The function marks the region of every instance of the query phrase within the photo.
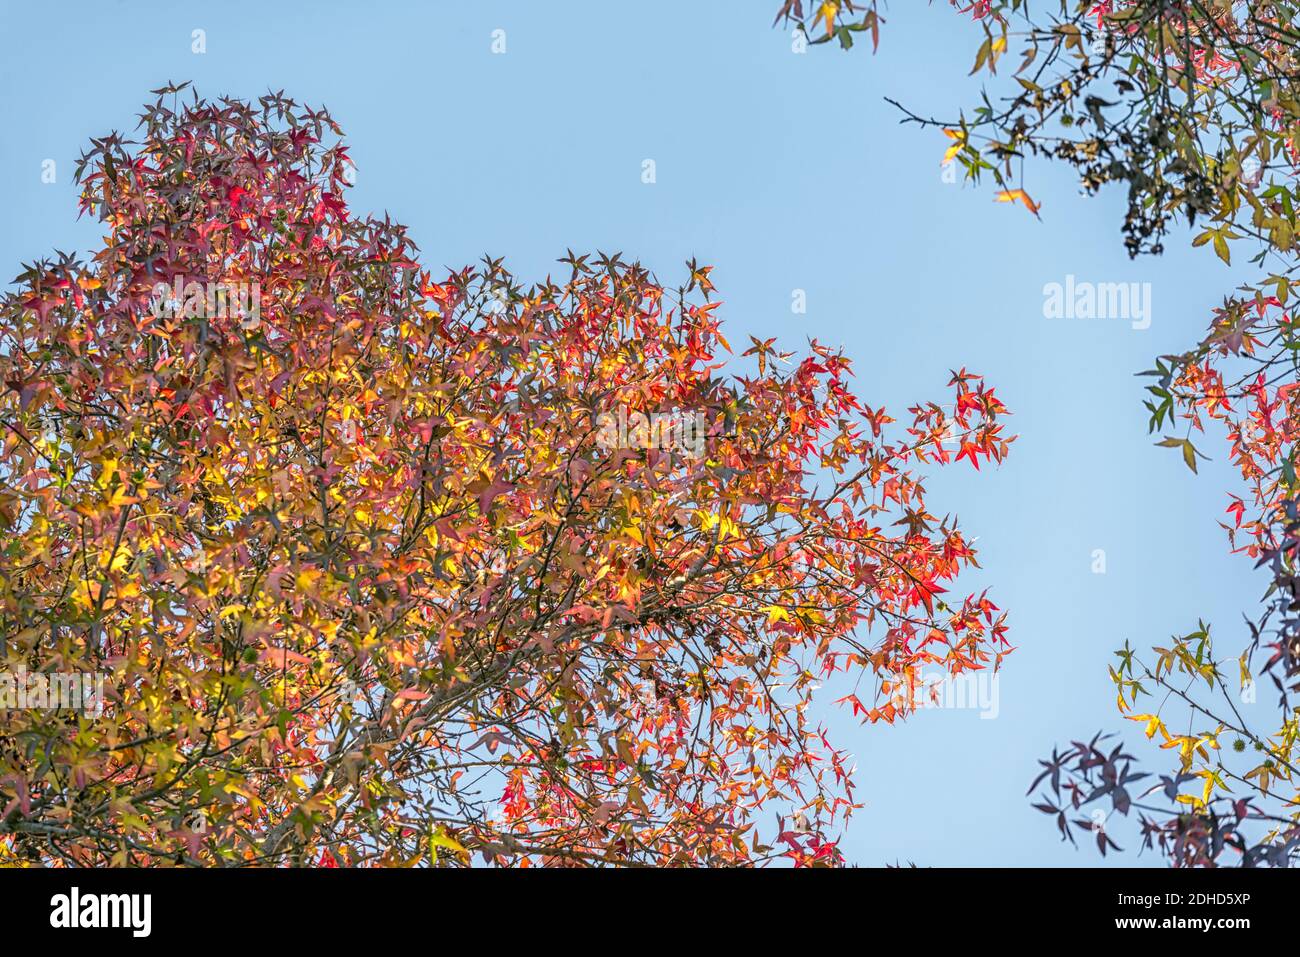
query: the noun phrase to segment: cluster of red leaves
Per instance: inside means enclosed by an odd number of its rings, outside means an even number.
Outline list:
[[[882,691],[926,664],[953,671],[996,666],[1007,649],[1002,618],[985,596],[944,597],[975,554],[957,527],[929,513],[918,466],[1003,457],[1002,404],[976,375],[954,373],[952,413],[935,403],[914,407],[904,438],[890,438],[885,410],[864,408],[848,389],[849,359],[817,343],[797,362],[755,340],[756,375],[720,378],[722,339],[706,268],[672,291],[634,263],[569,255],[564,279],[521,288],[496,260],[437,279],[421,268],[402,226],[352,215],[344,199],[348,158],[331,119],[280,96],[178,105],[170,88],[144,112],[139,143],[99,139],[79,170],[84,208],[106,223],[105,245],[86,263],[66,257],[30,266],[0,306],[0,618],[6,668],[108,673],[110,699],[104,715],[0,711],[0,853],[51,863],[466,863],[474,853],[499,864],[621,862],[732,864],[786,857],[800,864],[837,863],[834,831],[855,806],[847,761],[808,715],[818,676],[846,670],[878,676]],[[602,413],[698,413],[708,425],[703,451],[611,446],[596,440]],[[181,280],[259,284],[261,315],[157,314],[153,287]],[[765,809],[783,823],[765,839],[754,828]],[[896,716],[853,699],[869,719]]]

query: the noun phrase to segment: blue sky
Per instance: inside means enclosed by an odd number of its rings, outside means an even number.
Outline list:
[[[1193,477],[1175,450],[1153,449],[1136,372],[1197,340],[1212,309],[1243,276],[1175,236],[1163,258],[1129,261],[1121,240],[1122,195],[1082,198],[1067,169],[1029,165],[1025,185],[1042,206],[1041,223],[1019,207],[993,204],[991,190],[944,182],[939,163],[946,141],[935,132],[902,125],[884,96],[945,117],[973,101],[976,31],[944,3],[892,5],[878,55],[821,48],[795,55],[788,34],[770,27],[777,0],[613,2],[201,3],[113,1],[0,7],[0,34],[10,40],[0,68],[0,271],[60,249],[86,251],[97,242],[97,223],[76,220],[75,161],[90,137],[130,128],[149,91],[169,80],[193,80],[202,95],[255,97],[270,88],[330,109],[347,135],[359,172],[350,205],[407,223],[430,268],[501,255],[521,278],[542,279],[566,249],[620,251],[674,282],[690,256],[714,265],[727,337],[736,345],[752,334],[799,348],[809,336],[846,347],[863,400],[897,409],[942,394],[951,368],[981,371],[1015,414],[1008,424],[1020,437],[1003,467],[977,475],[964,466],[929,482],[932,510],[955,512],[978,541],[983,569],[967,580],[1009,611],[1014,652],[1000,677],[999,717],[982,721],[976,711],[925,711],[903,727],[861,727],[827,703],[834,736],[857,757],[861,801],[843,844],[850,861],[866,865],[1094,865],[1092,850],[1073,851],[1023,796],[1040,757],[1055,744],[1119,725],[1106,664],[1125,639],[1142,648],[1207,619],[1221,641],[1239,639],[1241,612],[1253,609],[1267,582],[1242,557],[1230,556],[1218,521],[1236,484],[1219,439],[1204,444],[1212,459]],[[1151,283],[1152,324],[1142,331],[1121,320],[1045,320],[1043,286],[1072,274],[1082,281]],[[793,290],[806,290],[807,314],[791,313]],[[56,183],[41,183],[43,160],[56,160]],[[1106,550],[1106,574],[1092,573],[1094,549]],[[492,31],[505,30],[506,53],[492,53]],[[642,183],[643,160],[655,160],[656,183]],[[205,30],[206,54],[191,52],[195,29]]]

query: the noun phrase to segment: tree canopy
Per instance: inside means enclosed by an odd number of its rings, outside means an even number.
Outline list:
[[[691,262],[675,288],[618,255],[566,255],[557,276],[525,285],[496,258],[447,274],[429,272],[402,225],[348,209],[348,149],[332,117],[282,96],[208,101],[170,85],[144,108],[137,137],[95,139],[78,166],[82,211],[104,223],[104,244],[84,259],[62,254],[27,266],[0,305],[0,648],[8,671],[107,674],[103,713],[0,709],[0,861],[51,864],[499,864],[839,862],[837,830],[854,809],[853,768],[809,708],[820,681],[838,673],[863,674],[878,693],[843,702],[862,720],[891,722],[910,706],[890,691],[935,666],[952,673],[997,666],[1008,649],[1003,615],[987,596],[951,590],[976,553],[954,521],[936,517],[925,495],[925,473],[963,459],[976,468],[1007,453],[1003,404],[977,374],[955,370],[946,402],[918,402],[898,420],[854,396],[849,357],[814,340],[799,356],[761,340],[732,358],[707,267]],[[697,443],[653,442],[653,417],[688,414],[705,424]]]

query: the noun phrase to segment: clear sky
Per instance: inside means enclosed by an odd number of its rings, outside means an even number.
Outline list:
[[[1083,198],[1066,168],[1029,166],[1025,185],[1042,206],[1041,223],[1019,207],[993,204],[992,191],[943,181],[943,136],[899,123],[885,96],[945,117],[972,101],[976,29],[942,2],[892,4],[877,57],[868,46],[793,54],[789,34],[770,27],[778,0],[511,2],[101,2],[21,4],[0,0],[0,154],[0,272],[59,249],[85,251],[97,242],[96,223],[76,220],[75,161],[90,137],[131,128],[150,88],[192,79],[202,95],[255,97],[272,88],[330,110],[346,132],[359,172],[350,205],[407,223],[430,268],[502,255],[520,278],[542,279],[566,249],[620,251],[675,283],[687,257],[714,264],[725,334],[735,346],[752,334],[800,348],[808,337],[843,345],[855,362],[859,395],[893,410],[942,394],[952,367],[982,372],[1014,413],[1008,427],[1020,436],[1003,467],[977,475],[964,465],[929,482],[932,510],[955,512],[979,544],[983,569],[966,580],[1009,611],[1014,652],[1000,677],[998,717],[983,721],[975,710],[925,711],[904,727],[861,727],[826,702],[834,736],[857,757],[859,811],[842,843],[850,860],[865,865],[1095,865],[1094,850],[1072,851],[1023,795],[1052,744],[1121,725],[1106,667],[1125,638],[1141,649],[1209,620],[1219,640],[1239,642],[1242,611],[1253,611],[1267,583],[1246,558],[1230,556],[1218,521],[1236,484],[1217,436],[1198,477],[1147,435],[1140,370],[1199,339],[1211,310],[1242,277],[1176,235],[1163,258],[1128,261],[1120,234],[1122,195]],[[1077,281],[1151,283],[1150,328],[1119,320],[1044,319],[1044,285]],[[791,313],[793,290],[806,291],[807,313]],[[43,160],[55,159],[56,183],[42,183]],[[505,54],[492,53],[493,30],[505,30]],[[656,183],[642,183],[643,160],[655,161]],[[1139,754],[1164,758],[1129,729]],[[1106,573],[1093,573],[1094,549],[1105,550]],[[207,52],[192,53],[194,30],[202,29]]]

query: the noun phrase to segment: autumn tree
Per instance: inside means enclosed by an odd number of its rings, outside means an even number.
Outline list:
[[[78,166],[82,211],[103,222],[104,245],[84,260],[63,254],[25,267],[0,307],[0,640],[7,673],[107,675],[103,710],[0,709],[0,861],[51,864],[442,864],[469,863],[838,864],[838,831],[855,807],[851,766],[814,716],[814,689],[836,673],[860,679],[845,705],[864,720],[893,722],[913,706],[895,691],[923,669],[995,669],[1008,649],[1003,616],[986,596],[948,591],[976,555],[957,525],[930,512],[922,472],[963,458],[976,467],[1005,455],[1001,402],[976,374],[953,372],[948,401],[914,405],[901,423],[853,395],[849,358],[815,341],[798,357],[762,340],[730,360],[707,267],[690,264],[676,289],[619,256],[565,256],[558,276],[525,286],[498,260],[433,276],[401,225],[349,211],[347,148],[332,117],[279,96],[209,102],[168,86],[145,108],[136,138],[97,138]],[[695,442],[653,425],[686,416],[703,425]]]
[[[1224,524],[1230,545],[1268,570],[1265,604],[1230,641],[1215,641],[1204,622],[1142,654],[1125,642],[1112,669],[1120,710],[1170,753],[1173,763],[1153,779],[1121,745],[1100,734],[1053,753],[1031,789],[1067,839],[1087,831],[1103,853],[1117,846],[1102,822],[1113,815],[1137,817],[1143,846],[1159,849],[1174,865],[1290,865],[1300,857],[1300,750],[1300,583],[1297,566],[1300,533],[1296,457],[1300,432],[1300,341],[1289,287],[1297,281],[1297,162],[1300,158],[1300,5],[1267,0],[1060,0],[1031,6],[1022,0],[979,0],[952,5],[977,26],[972,72],[988,77],[981,102],[945,120],[898,105],[904,119],[945,134],[944,161],[959,164],[969,180],[992,179],[999,199],[1038,209],[1024,180],[1027,159],[1040,158],[1071,165],[1087,193],[1115,183],[1128,192],[1123,237],[1130,254],[1158,253],[1173,230],[1225,262],[1248,260],[1254,279],[1228,291],[1208,320],[1208,332],[1181,354],[1160,356],[1149,371],[1149,427],[1195,471],[1207,425],[1220,432],[1244,485],[1229,495]],[[855,35],[878,39],[883,17],[876,3],[785,1],[776,19],[801,29],[815,42],[852,47]],[[1253,705],[1257,696],[1276,704],[1262,724]]]

